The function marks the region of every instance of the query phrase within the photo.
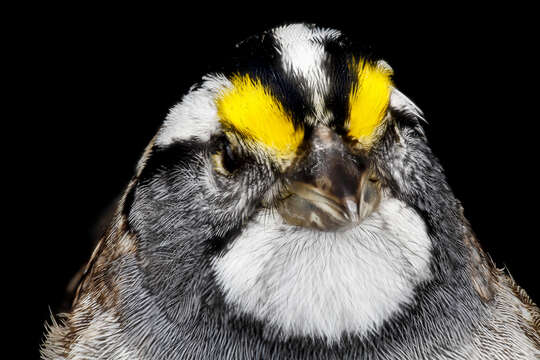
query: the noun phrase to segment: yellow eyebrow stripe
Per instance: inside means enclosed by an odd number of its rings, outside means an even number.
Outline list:
[[[303,139],[303,129],[294,129],[292,118],[284,109],[282,105],[262,84],[259,79],[253,79],[248,75],[235,75],[231,80],[232,86],[221,93],[216,102],[219,117],[226,130],[231,127],[246,139],[262,145],[276,156],[287,158],[293,155]]]
[[[392,85],[392,71],[377,65],[361,60],[358,64],[353,65],[356,70],[357,80],[349,95],[349,108],[348,131],[349,135],[365,145],[370,145],[373,141],[377,129],[384,119],[389,102]]]

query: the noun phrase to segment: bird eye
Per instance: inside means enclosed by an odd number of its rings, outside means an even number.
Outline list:
[[[224,169],[229,173],[231,173],[238,168],[239,168],[240,164],[239,158],[238,156],[234,151],[230,143],[226,142],[223,149],[222,158],[222,164]]]
[[[228,176],[240,167],[241,163],[241,160],[238,154],[228,140],[226,138],[218,142],[217,148],[212,155],[212,162],[213,162],[215,171],[222,175]]]

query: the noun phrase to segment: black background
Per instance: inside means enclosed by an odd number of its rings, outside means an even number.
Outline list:
[[[265,4],[223,11],[208,4],[205,10],[171,10],[158,14],[142,9],[49,9],[41,14],[38,8],[29,23],[13,25],[13,32],[26,34],[13,42],[14,64],[6,69],[17,79],[13,91],[22,101],[13,103],[16,111],[10,122],[19,128],[8,133],[12,143],[5,155],[16,167],[8,176],[16,182],[13,193],[17,198],[11,212],[17,232],[13,242],[19,245],[17,263],[6,275],[22,289],[12,293],[16,303],[12,309],[24,327],[16,336],[28,342],[22,350],[36,357],[44,323],[61,305],[67,283],[88,258],[100,230],[99,221],[130,179],[136,162],[168,111],[194,83],[237,42],[252,34],[286,22],[309,22],[340,29],[351,37],[371,45],[395,68],[395,84],[423,109],[428,120],[427,132],[434,151],[443,164],[451,186],[465,207],[465,212],[481,242],[500,268],[505,266],[536,302],[540,299],[536,246],[537,236],[537,123],[535,34],[524,17],[530,9],[455,9],[442,7],[424,10],[413,16],[400,10],[379,7],[354,9],[328,3],[321,9],[291,13],[287,7],[267,9]]]

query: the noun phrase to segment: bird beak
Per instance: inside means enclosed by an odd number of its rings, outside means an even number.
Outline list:
[[[333,231],[349,227],[359,223],[376,209],[380,201],[380,191],[377,180],[368,169],[367,162],[351,156],[341,138],[330,129],[322,127],[314,130],[309,143],[310,148],[306,155],[297,165],[293,166],[287,177],[288,182],[287,195],[279,204],[278,211],[285,221],[292,225],[301,226],[326,231]]]

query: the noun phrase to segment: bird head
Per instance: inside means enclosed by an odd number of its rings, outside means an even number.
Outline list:
[[[444,271],[446,261],[433,265],[435,256],[450,260],[453,251],[447,237],[463,231],[456,200],[447,186],[440,165],[431,152],[422,128],[424,116],[417,106],[394,86],[392,69],[384,60],[354,51],[340,32],[301,24],[279,27],[238,44],[230,67],[203,77],[172,109],[140,161],[135,176],[126,193],[122,211],[129,229],[136,239],[136,251],[145,286],[173,322],[184,322],[202,310],[230,319],[241,319],[283,337],[296,336],[337,340],[344,334],[368,335],[412,303],[418,287]]]

